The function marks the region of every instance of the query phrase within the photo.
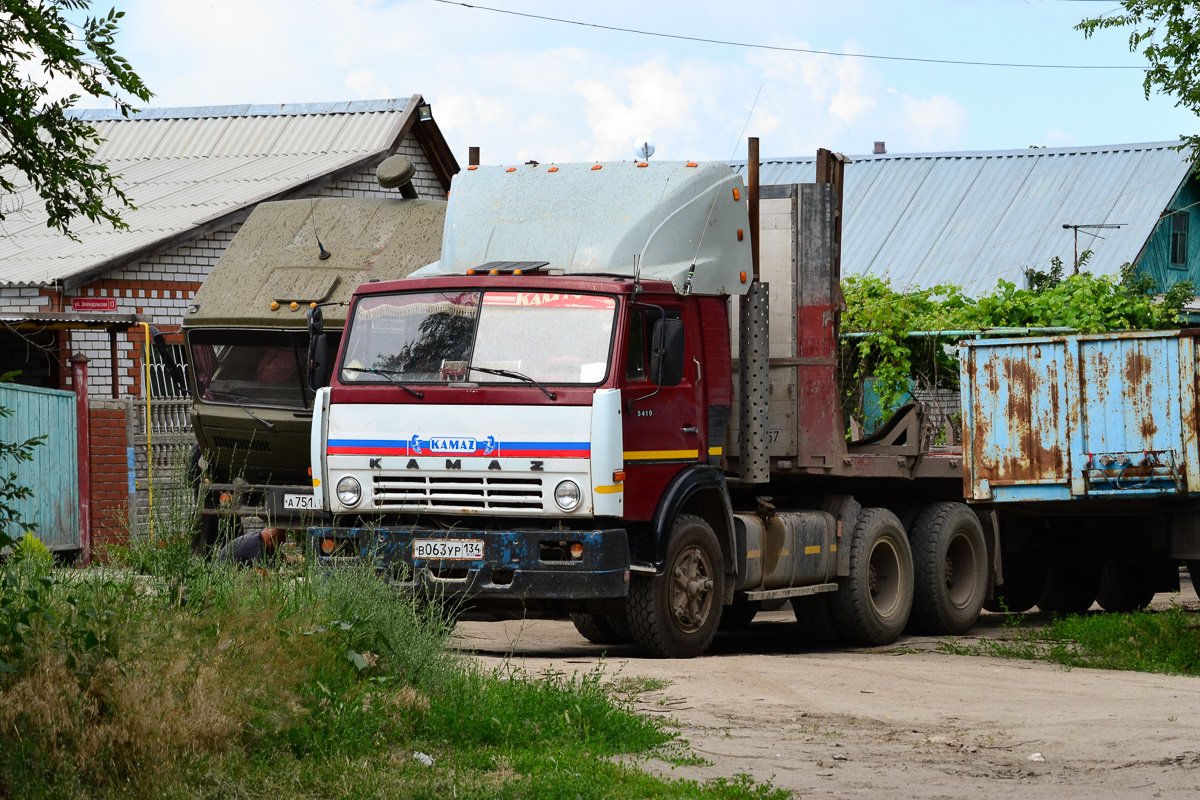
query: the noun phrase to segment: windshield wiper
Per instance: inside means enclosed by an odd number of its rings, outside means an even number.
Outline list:
[[[219,395],[229,398],[252,418],[271,429],[275,428],[275,424],[258,416],[240,401],[243,400],[253,400],[249,397],[238,393],[228,391],[209,388],[208,393]]]
[[[553,401],[557,399],[555,394],[544,387],[532,378],[519,372],[503,369],[481,368],[482,367],[471,366],[468,370],[478,371],[499,376],[512,378],[526,382],[533,385],[544,393],[547,397]]]
[[[388,370],[382,370],[375,368],[358,368],[345,366],[342,370],[355,372],[381,375],[391,383],[419,399],[423,399],[423,392],[415,390],[400,382],[394,379],[391,375],[404,373]]]

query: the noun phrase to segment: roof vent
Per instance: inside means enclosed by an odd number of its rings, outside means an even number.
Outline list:
[[[886,154],[886,143],[883,141],[874,141],[874,155],[882,155]]]
[[[376,174],[379,186],[384,189],[399,188],[401,195],[408,199],[416,199],[418,194],[412,182],[416,170],[410,159],[405,156],[397,154],[385,159],[377,168]]]

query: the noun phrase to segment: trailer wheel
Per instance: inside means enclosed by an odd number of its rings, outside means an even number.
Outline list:
[[[793,597],[791,601],[798,628],[798,638],[806,644],[817,646],[833,646],[841,643],[841,637],[833,616],[831,603],[832,593],[824,592],[814,595]]]
[[[903,632],[912,608],[914,575],[911,549],[906,535],[897,517],[884,508],[868,508],[861,511],[851,539],[849,576],[838,579],[839,588],[831,600],[833,615],[841,634],[852,644],[875,646],[891,643]]]
[[[664,574],[656,576],[633,575],[627,602],[627,617],[632,638],[648,655],[665,658],[688,658],[702,655],[714,638],[720,620],[724,590],[724,575],[720,548],[712,527],[698,516],[683,514],[676,519],[670,536]]]
[[[918,514],[909,529],[915,575],[913,605],[909,628],[922,633],[938,635],[963,635],[977,622],[987,591],[987,551],[981,525],[974,512],[963,503],[941,502],[928,505]]]
[[[1122,613],[1142,609],[1149,605],[1155,594],[1155,572],[1151,565],[1142,562],[1106,564],[1103,569],[1096,600],[1105,611]]]
[[[620,644],[625,644],[631,641],[628,625],[623,615],[613,614],[573,613],[569,617],[579,633],[590,642],[603,645]]]
[[[1095,599],[1100,586],[1102,570],[1101,564],[1097,562],[1084,562],[1082,563],[1055,563],[1050,565],[1045,588],[1037,603],[1040,610],[1044,612],[1062,614],[1083,614],[1090,608]]]
[[[1004,569],[1004,583],[996,587],[994,597],[983,605],[988,611],[1020,613],[1027,611],[1037,603],[1045,588],[1047,579],[1047,569],[1044,563],[1014,556],[1006,556],[1003,563]]]
[[[735,632],[747,629],[755,617],[762,608],[762,601],[737,598],[733,603],[723,608],[718,629],[724,632]]]

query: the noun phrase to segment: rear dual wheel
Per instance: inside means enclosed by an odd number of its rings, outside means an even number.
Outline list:
[[[912,556],[908,538],[897,516],[884,508],[867,508],[860,512],[851,538],[848,576],[838,579],[839,587],[830,600],[832,615],[842,636],[853,645],[878,646],[891,643],[902,633],[911,613],[914,589],[914,574]]]
[[[909,627],[914,631],[936,635],[963,635],[977,622],[987,591],[987,552],[982,527],[975,513],[963,503],[940,502],[928,505],[917,514],[909,530],[915,576],[912,614]]]
[[[622,644],[628,643],[632,640],[627,620],[623,614],[571,613],[570,618],[579,633],[590,642],[603,645]]]

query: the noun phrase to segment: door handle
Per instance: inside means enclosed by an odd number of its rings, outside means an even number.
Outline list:
[[[690,434],[698,434],[698,426],[685,426],[681,429],[683,433]]]

